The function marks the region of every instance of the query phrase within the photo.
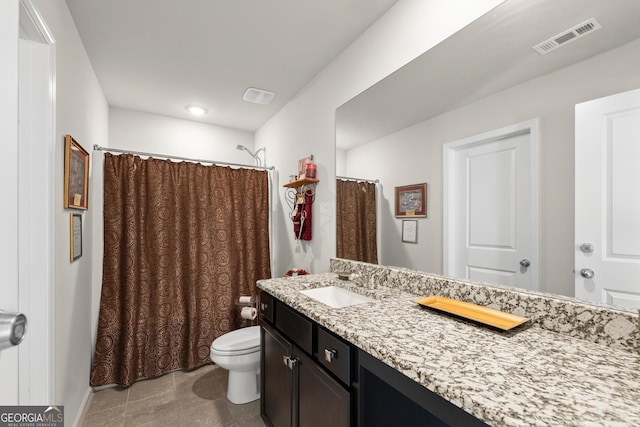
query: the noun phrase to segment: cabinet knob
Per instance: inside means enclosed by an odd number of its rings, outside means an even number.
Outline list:
[[[336,358],[337,358],[337,352],[335,349],[327,350],[329,349],[324,349],[324,356],[326,361],[330,363]]]

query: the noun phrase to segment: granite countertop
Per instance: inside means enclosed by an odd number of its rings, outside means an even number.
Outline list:
[[[335,273],[257,281],[260,288],[415,381],[492,426],[623,426],[640,425],[640,355],[575,338],[526,323],[507,332],[500,331],[421,307],[412,300],[423,296],[383,287],[373,289],[362,287],[355,282],[338,280]],[[297,291],[329,285],[340,286],[374,298],[373,302],[338,309],[327,306]]]

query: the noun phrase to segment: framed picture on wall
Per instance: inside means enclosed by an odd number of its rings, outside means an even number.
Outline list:
[[[421,183],[419,184],[409,185],[405,186],[395,187],[395,217],[427,217],[427,183]]]
[[[70,261],[72,262],[81,257],[82,255],[82,218],[81,214],[76,214],[72,213],[70,216]]]
[[[64,179],[64,208],[84,209],[88,209],[88,190],[89,168],[89,153],[70,135],[65,135],[65,142]]]
[[[402,220],[402,242],[413,243],[417,243],[417,232],[418,220]]]

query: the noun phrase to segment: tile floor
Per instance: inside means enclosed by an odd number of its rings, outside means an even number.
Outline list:
[[[186,426],[265,427],[259,414],[260,406],[259,400],[247,404],[239,405],[233,404],[226,399],[227,371],[215,365],[208,365],[190,372],[179,371],[151,380],[139,381],[127,389],[117,388],[110,388],[93,393],[79,427],[93,427],[106,426],[110,427],[147,426]]]

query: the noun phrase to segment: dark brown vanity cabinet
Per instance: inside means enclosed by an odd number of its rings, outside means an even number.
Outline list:
[[[405,426],[454,427],[488,427],[485,423],[457,407],[440,396],[367,353],[330,332],[287,305],[267,294],[262,292],[261,317],[262,356],[261,363],[261,416],[267,425],[273,427],[313,427],[318,426],[344,427],[348,426],[369,427]]]
[[[272,306],[275,310],[271,323],[263,317],[261,323],[262,348],[261,373],[261,415],[266,424],[273,427],[286,427],[295,426],[306,427],[325,426],[346,427],[351,425],[351,394],[349,388],[349,378],[343,385],[318,362],[318,355],[314,351],[318,344],[318,329],[324,334],[328,334],[311,321],[282,303],[274,300]],[[332,346],[328,351],[327,363],[335,361],[342,355]],[[340,339],[329,334],[333,339]],[[322,357],[326,354],[323,348]],[[350,363],[348,356],[346,360]]]

